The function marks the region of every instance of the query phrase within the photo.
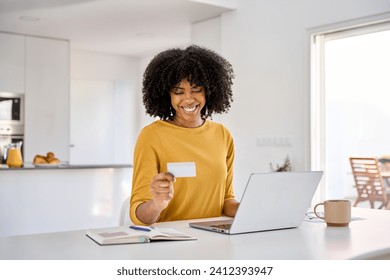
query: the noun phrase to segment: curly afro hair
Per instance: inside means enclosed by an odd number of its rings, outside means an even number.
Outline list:
[[[234,77],[234,73],[231,64],[225,59],[216,53],[208,49],[194,45],[192,45],[184,49],[175,48],[167,50],[160,53],[153,58],[145,70],[143,77],[143,103],[146,109],[146,113],[153,117],[158,117],[164,120],[173,119],[175,112],[171,105],[170,93],[172,88],[178,84],[185,78],[195,85],[204,87],[206,98],[206,104],[201,113],[203,118],[211,117],[213,113],[223,113],[228,111],[233,100],[232,93],[232,81]]]

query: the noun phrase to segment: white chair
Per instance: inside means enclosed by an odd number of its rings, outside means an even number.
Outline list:
[[[132,224],[132,223],[129,216],[130,204],[130,196],[123,201],[121,208],[120,213],[119,225],[122,226],[126,226]]]

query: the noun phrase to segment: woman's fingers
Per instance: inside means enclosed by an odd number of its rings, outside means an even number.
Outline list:
[[[175,180],[175,179],[174,175],[168,172],[164,172],[160,173],[153,177],[153,181],[167,181],[174,182]]]
[[[158,174],[154,177],[152,182],[151,185],[151,191],[154,202],[156,206],[161,209],[165,208],[173,197],[173,183],[175,179],[173,175],[169,173],[164,172]]]

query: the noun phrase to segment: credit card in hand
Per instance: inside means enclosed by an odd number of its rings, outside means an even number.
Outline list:
[[[196,177],[196,166],[195,162],[170,162],[172,163],[167,163],[167,169],[169,173],[173,174],[176,178],[185,177]]]

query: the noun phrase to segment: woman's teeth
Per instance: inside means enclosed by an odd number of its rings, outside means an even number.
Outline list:
[[[195,110],[196,108],[196,106],[192,106],[194,107],[183,107],[183,109],[187,112],[191,112]]]

